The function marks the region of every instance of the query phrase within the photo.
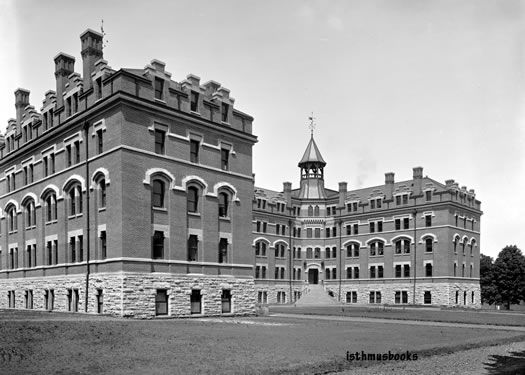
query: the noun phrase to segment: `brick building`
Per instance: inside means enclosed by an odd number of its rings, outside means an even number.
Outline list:
[[[173,81],[163,62],[154,60],[143,69],[112,69],[102,57],[102,34],[88,30],[81,35],[82,76],[74,70],[75,58],[62,52],[55,57],[56,91],[47,91],[40,113],[29,102],[29,91],[19,88],[15,93],[16,119],[11,119],[0,143],[0,307],[100,312],[121,316],[150,317],[156,315],[186,316],[192,314],[254,313],[255,303],[251,225],[253,188],[252,151],[256,138],[252,133],[252,117],[236,109],[229,90],[213,80],[201,85],[199,76],[189,75],[181,82]]]
[[[326,164],[312,136],[298,165],[300,169],[300,187],[294,190],[290,182],[284,182],[282,192],[256,187],[253,205],[253,241],[257,298],[259,303],[288,303],[296,300],[305,292],[321,288],[340,302],[352,304],[417,304],[480,307],[479,266],[480,203],[476,198],[474,190],[461,187],[453,180],[447,180],[444,184],[425,176],[421,167],[413,168],[413,180],[395,182],[393,173],[385,173],[385,185],[347,191],[347,182],[339,183],[338,191],[324,187],[324,169]]]

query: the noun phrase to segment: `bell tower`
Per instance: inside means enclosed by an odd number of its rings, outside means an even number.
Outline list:
[[[300,177],[300,190],[299,197],[303,199],[322,199],[326,198],[326,193],[324,187],[324,168],[327,164],[322,157],[313,137],[313,130],[311,131],[311,137],[303,156],[298,165],[301,170]]]

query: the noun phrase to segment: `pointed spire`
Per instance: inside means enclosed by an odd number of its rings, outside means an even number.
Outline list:
[[[315,142],[314,138],[312,134],[311,138],[304,153],[302,158],[298,164],[299,167],[304,167],[302,166],[317,164],[315,165],[324,167],[326,164]]]

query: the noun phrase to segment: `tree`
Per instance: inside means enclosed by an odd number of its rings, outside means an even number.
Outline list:
[[[510,305],[520,303],[520,301],[525,300],[525,258],[520,250],[517,246],[513,245],[511,246],[506,246],[499,254],[494,264],[494,283],[498,293],[497,300],[506,305],[507,309],[510,309]]]
[[[480,276],[481,298],[481,303],[487,303],[491,305],[497,302],[498,296],[497,289],[495,285],[494,276],[494,263],[492,257],[480,254]]]

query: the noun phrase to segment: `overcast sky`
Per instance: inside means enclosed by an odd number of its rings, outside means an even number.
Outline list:
[[[413,166],[424,166],[424,174],[441,182],[451,178],[475,191],[482,203],[481,252],[495,257],[506,244],[516,244],[525,251],[525,197],[525,102],[524,91],[525,1],[505,0],[425,1],[421,0],[303,1],[50,1],[0,0],[1,25],[0,30],[0,128],[5,129],[9,118],[15,117],[14,92],[18,87],[29,89],[31,103],[40,111],[45,91],[55,88],[53,57],[60,51],[76,56],[76,71],[82,73],[79,35],[87,28],[99,30],[103,18],[108,43],[103,56],[115,70],[124,67],[142,68],[154,58],[164,61],[174,80],[181,81],[190,73],[200,76],[202,82],[213,79],[232,91],[236,108],[255,116],[254,131],[260,142],[255,146],[253,163],[257,186],[281,190],[283,181],[291,181],[298,188],[299,171],[297,164],[310,138],[307,118],[312,111],[317,119],[315,138],[327,165],[325,170],[326,186],[337,190],[338,181],[348,181],[349,189],[384,184],[384,172],[394,171],[396,181],[411,179]]]

